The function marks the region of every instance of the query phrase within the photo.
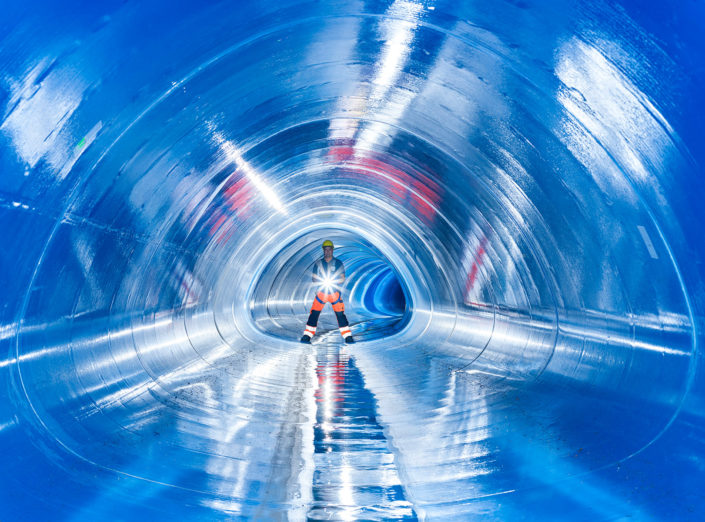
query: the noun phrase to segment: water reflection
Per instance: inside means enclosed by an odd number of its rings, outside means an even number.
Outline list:
[[[416,520],[416,516],[410,503],[405,496],[392,452],[382,427],[376,420],[376,402],[374,397],[366,387],[364,380],[354,361],[343,348],[332,346],[320,349],[317,358],[316,374],[318,379],[318,387],[315,394],[317,408],[314,443],[315,447],[313,487],[313,503],[308,515],[310,520]]]

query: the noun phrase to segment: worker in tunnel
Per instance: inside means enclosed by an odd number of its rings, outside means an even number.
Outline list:
[[[344,305],[341,293],[341,287],[345,280],[345,271],[343,263],[333,256],[334,246],[331,240],[325,240],[322,245],[323,251],[323,257],[314,263],[312,278],[316,292],[310,313],[301,342],[309,344],[316,332],[319,316],[326,303],[330,302],[336,315],[340,332],[346,343],[354,343],[349,324],[344,312]]]

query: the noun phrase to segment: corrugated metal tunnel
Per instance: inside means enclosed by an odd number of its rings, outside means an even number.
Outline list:
[[[567,520],[699,520],[705,518],[705,434],[702,354],[705,302],[704,182],[705,6],[697,2],[501,1],[398,0],[186,2],[11,2],[0,13],[0,225],[2,233],[0,331],[0,441],[4,454],[0,482],[0,520],[14,520]],[[331,239],[348,275],[342,293],[356,344],[343,344],[331,307],[324,308],[312,345],[299,343],[314,295],[310,274],[324,239]]]

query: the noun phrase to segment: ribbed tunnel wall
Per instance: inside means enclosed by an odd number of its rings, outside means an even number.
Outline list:
[[[0,445],[0,520],[315,520],[569,520],[699,520],[705,518],[705,435],[702,354],[705,302],[705,239],[703,6],[696,2],[501,1],[473,2],[418,0],[299,2],[34,2],[6,2],[0,14],[0,288]],[[356,344],[343,347],[333,313],[324,310],[313,345],[298,344],[313,296],[309,278],[323,239],[333,239],[348,276],[343,293]]]

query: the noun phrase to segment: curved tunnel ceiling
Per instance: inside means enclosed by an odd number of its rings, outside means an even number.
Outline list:
[[[705,264],[703,154],[703,7],[696,3],[506,1],[489,3],[418,0],[224,3],[203,6],[165,2],[11,2],[0,16],[0,226],[3,233],[0,434],[5,453],[0,495],[1,520],[139,518],[298,520],[611,519],[669,520],[705,517],[700,485],[705,480],[702,357]],[[313,299],[309,271],[329,237],[349,276],[342,292],[357,344],[343,347],[332,312],[324,310],[313,345],[298,344]]]

